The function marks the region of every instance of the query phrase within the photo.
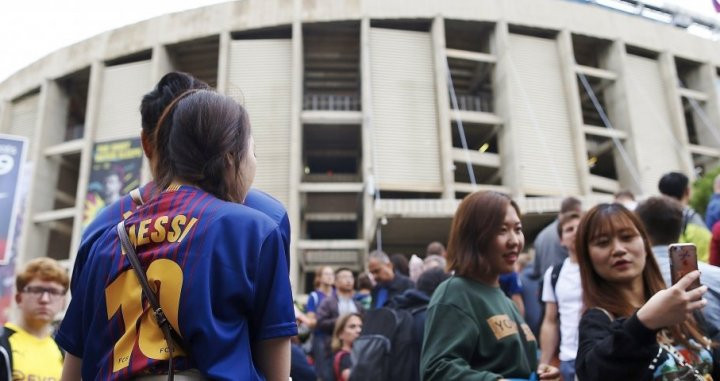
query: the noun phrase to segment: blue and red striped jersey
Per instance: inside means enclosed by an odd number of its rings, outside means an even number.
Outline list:
[[[296,326],[288,274],[286,246],[281,226],[266,214],[243,205],[222,201],[197,188],[189,186],[172,186],[136,209],[126,219],[126,227],[150,282],[157,290],[162,307],[171,323],[182,337],[190,353],[176,352],[176,370],[196,368],[212,379],[263,379],[252,360],[251,345],[256,341],[296,335]],[[121,250],[114,223],[103,229],[91,226],[79,252],[84,253],[81,264],[76,262],[71,288],[72,300],[56,338],[60,346],[70,353],[83,359],[82,379],[122,380],[142,374],[166,373],[169,351],[129,262]]]

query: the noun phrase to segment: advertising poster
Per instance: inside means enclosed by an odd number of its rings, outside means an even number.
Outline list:
[[[10,250],[14,240],[14,231],[16,223],[16,217],[19,206],[19,193],[18,189],[22,172],[22,168],[25,161],[25,152],[28,140],[22,137],[17,137],[6,135],[0,135],[0,265],[4,265],[8,263]]]
[[[96,143],[94,147],[89,183],[84,208],[83,228],[87,226],[105,206],[114,202],[140,185],[140,180],[143,154],[140,138],[133,138],[106,142]]]
[[[25,161],[27,142],[26,138],[6,135],[0,135],[0,281],[0,324],[4,324],[7,320],[7,313],[12,303],[14,294],[15,262],[22,223],[22,213],[27,193],[27,185],[29,166]]]

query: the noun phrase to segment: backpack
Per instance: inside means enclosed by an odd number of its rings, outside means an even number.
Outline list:
[[[565,260],[564,260],[552,266],[551,275],[551,286],[554,294],[556,295],[556,287],[562,267],[563,267]],[[544,284],[544,275],[541,279],[538,291],[538,299],[540,303],[541,307],[541,323],[544,318],[545,312],[545,303],[542,299]],[[557,304],[557,295],[555,298]]]
[[[560,273],[565,261],[564,260],[559,263],[553,266],[553,270],[551,272],[551,286],[554,294],[556,294],[556,285],[557,285]],[[556,299],[557,301],[557,296]]]
[[[10,347],[9,341],[9,337],[14,333],[14,330],[5,327],[0,324],[0,381],[12,381],[12,351]]]
[[[351,356],[353,366],[349,381],[381,381],[390,380],[397,381],[410,379],[412,374],[413,320],[413,316],[409,311],[392,309],[385,307],[369,311],[363,316],[363,330],[360,336],[354,341]]]

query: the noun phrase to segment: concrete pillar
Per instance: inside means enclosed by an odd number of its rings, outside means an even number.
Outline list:
[[[68,96],[56,81],[46,80],[43,85],[42,91],[45,92],[41,95],[40,102],[40,106],[38,118],[39,125],[36,131],[36,140],[41,148],[40,151],[50,146],[64,142],[65,138],[69,101]]]
[[[229,31],[224,31],[220,33],[219,43],[218,66],[217,91],[227,95],[229,75],[229,60],[231,36]]]
[[[663,51],[659,57],[659,61],[661,73],[667,99],[673,132],[678,143],[680,145],[678,154],[680,158],[681,169],[692,181],[695,177],[694,168],[691,154],[688,148],[690,144],[689,142],[681,98],[678,89],[678,79],[673,55],[667,51]]]
[[[170,56],[168,52],[166,47],[162,45],[155,45],[152,50],[151,67],[151,82],[156,83],[167,73],[174,70],[174,67]]]
[[[511,196],[515,199],[524,198],[520,173],[519,152],[517,152],[519,139],[512,127],[511,107],[512,97],[511,90],[512,72],[508,55],[509,43],[509,30],[507,21],[500,21],[495,26],[494,35],[491,41],[491,53],[495,55],[497,60],[493,81],[493,89],[497,114],[503,121],[503,126],[499,127],[498,139],[501,161],[502,184],[510,189]]]
[[[601,63],[604,67],[618,75],[615,83],[607,89],[607,114],[616,130],[624,131],[628,137],[623,141],[623,145],[636,171],[632,171],[617,154],[615,164],[618,175],[618,180],[622,189],[627,189],[638,195],[643,194],[642,179],[636,177],[638,165],[638,145],[643,144],[633,134],[630,110],[631,105],[628,95],[631,84],[630,80],[627,76],[627,55],[624,41],[616,40],[611,43],[606,55],[601,58]]]
[[[54,206],[57,185],[61,166],[61,156],[46,157],[44,150],[49,147],[64,142],[65,138],[69,99],[60,87],[57,82],[48,80],[43,85],[39,105],[38,124],[39,128],[35,133],[35,139],[33,151],[30,156],[34,166],[31,182],[33,191],[29,194],[33,206],[29,209],[33,214],[53,210]],[[45,255],[44,249],[42,253],[38,252],[34,255]],[[74,198],[75,194],[69,195]]]
[[[45,147],[43,134],[46,130],[44,125],[51,121],[50,105],[57,94],[57,85],[52,84],[48,79],[41,82],[38,102],[37,115],[33,137],[27,156],[27,162],[34,167],[28,183],[27,198],[22,221],[21,236],[18,248],[17,264],[21,265],[31,259],[46,255],[49,231],[46,226],[38,226],[32,221],[36,212],[50,210],[52,206],[53,191],[56,184],[59,166],[50,171],[42,153]]]
[[[580,92],[578,86],[575,69],[575,63],[571,32],[567,29],[562,29],[557,36],[559,55],[565,95],[567,100],[571,133],[573,142],[574,154],[579,189],[582,195],[588,195],[592,193],[589,178],[589,169],[587,165],[587,152],[585,136],[583,129],[584,124],[579,96]]]
[[[706,94],[709,98],[704,104],[704,109],[706,118],[705,122],[701,122],[696,127],[699,139],[703,145],[720,148],[720,88],[719,86],[720,80],[717,75],[716,67],[712,64],[708,63],[703,63],[699,69],[697,75],[697,81],[694,87]]]
[[[175,70],[170,56],[165,46],[157,44],[153,47],[152,51],[150,79],[153,87],[167,73]],[[152,180],[152,174],[147,157],[143,156],[142,161],[140,184],[146,184]],[[149,87],[147,91],[151,90]]]
[[[376,222],[376,218],[374,210],[374,192],[379,192],[374,177],[374,158],[372,146],[372,105],[370,51],[369,47],[370,41],[370,19],[366,15],[361,21],[360,55],[361,59],[361,82],[362,104],[362,155],[364,187],[363,198],[363,226],[364,238],[367,246],[361,261],[361,267],[366,270],[366,256],[370,249],[369,245],[372,241],[375,233]]]
[[[455,199],[454,180],[454,165],[452,157],[451,112],[448,92],[447,73],[447,63],[444,18],[439,15],[434,18],[431,29],[435,78],[438,135],[438,139],[440,151],[441,175],[443,184],[443,192],[442,197],[446,199]]]
[[[297,243],[299,239],[300,215],[299,189],[302,170],[302,125],[301,120],[303,89],[303,38],[301,18],[302,4],[301,0],[294,0],[294,14],[292,28],[292,64],[291,89],[290,152],[288,215],[291,227],[290,264],[290,277],[293,288],[299,291],[299,261]]]
[[[5,133],[8,131],[9,127],[11,112],[11,102],[7,100],[2,100],[0,103],[0,133]]]
[[[81,239],[83,224],[84,206],[91,168],[95,131],[96,131],[103,77],[104,65],[101,61],[94,61],[91,65],[85,120],[85,130],[83,138],[83,146],[81,154],[79,177],[76,204],[75,218],[73,228],[73,234],[71,246],[71,254],[70,261],[74,262],[75,258]]]

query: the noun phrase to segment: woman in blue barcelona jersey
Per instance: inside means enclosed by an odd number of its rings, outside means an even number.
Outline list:
[[[164,75],[152,90],[144,95],[139,108],[141,116],[141,137],[143,149],[151,164],[156,157],[155,152],[154,132],[161,114],[170,103],[178,96],[188,90],[195,89],[211,90],[208,84],[186,73],[178,72],[171,72]],[[91,245],[104,230],[114,227],[129,213],[136,209],[142,202],[150,200],[158,193],[152,181],[139,189],[139,201],[128,195],[102,209],[98,215],[84,228],[81,244],[76,255],[73,274],[80,274]],[[244,201],[244,205],[262,212],[275,221],[280,227],[286,259],[289,266],[289,249],[290,227],[287,213],[283,205],[271,196],[264,192],[255,188],[251,188]],[[71,285],[77,282],[73,280]]]
[[[167,107],[154,132],[155,156],[151,161],[156,189],[162,190],[125,219],[126,227],[150,282],[158,292],[161,305],[173,327],[180,335],[187,351],[177,350],[173,354],[176,371],[194,372],[206,378],[222,380],[247,379],[287,380],[289,373],[289,338],[297,333],[288,276],[288,267],[281,229],[277,222],[263,213],[240,204],[244,199],[255,174],[255,163],[248,119],[242,107],[229,98],[207,90],[193,90],[183,94]],[[136,378],[167,372],[168,349],[163,337],[143,299],[141,289],[129,263],[121,252],[117,233],[112,227],[95,234],[95,240],[82,243],[88,250],[79,274],[73,274],[73,298],[56,340],[67,352],[63,380],[90,379],[116,380]]]

